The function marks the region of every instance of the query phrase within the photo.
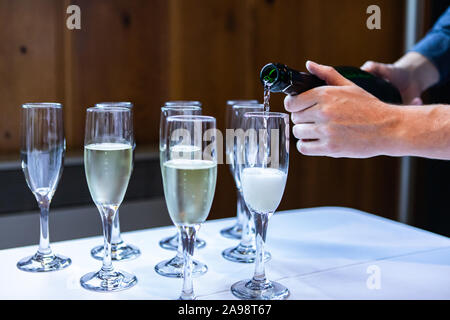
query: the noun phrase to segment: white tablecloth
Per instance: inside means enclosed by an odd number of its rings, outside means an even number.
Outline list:
[[[349,208],[325,207],[279,212],[270,221],[266,248],[272,253],[272,260],[266,264],[267,276],[287,286],[291,292],[290,299],[450,299],[450,239],[431,233]],[[159,240],[174,233],[174,227],[164,227],[122,234],[125,240],[138,246],[143,254],[135,260],[115,263],[116,267],[135,273],[139,283],[131,289],[115,293],[98,293],[85,290],[79,284],[79,278],[85,273],[99,269],[102,263],[90,257],[90,248],[103,242],[102,237],[97,237],[53,243],[52,247],[55,252],[69,256],[73,262],[67,269],[48,273],[29,273],[18,270],[16,264],[18,260],[35,252],[37,246],[0,250],[0,299],[175,299],[179,296],[182,280],[163,277],[154,272],[154,265],[164,259],[171,258],[175,253],[158,247]],[[219,233],[222,228],[233,224],[231,219],[208,221],[201,229],[199,235],[208,242],[205,248],[196,251],[195,258],[208,264],[209,270],[205,275],[194,279],[194,288],[199,299],[235,299],[229,289],[234,282],[252,276],[254,264],[242,264],[230,262],[222,258],[221,253],[223,249],[236,245],[237,241],[223,238]],[[375,282],[367,281],[370,276]]]

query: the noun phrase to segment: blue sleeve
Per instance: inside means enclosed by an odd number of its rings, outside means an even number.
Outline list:
[[[449,79],[450,73],[450,7],[448,7],[444,14],[439,19],[433,27],[422,40],[415,45],[411,50],[421,54],[428,58],[437,68],[440,74],[440,83],[444,82]]]

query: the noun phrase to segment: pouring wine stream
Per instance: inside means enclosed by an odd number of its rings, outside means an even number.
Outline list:
[[[267,134],[264,138],[264,157],[263,166],[265,167],[267,166],[267,162],[269,155],[268,156],[269,149],[267,143],[268,145],[269,136],[267,120],[269,115],[270,109],[270,90],[271,84],[268,80],[264,80],[264,115],[265,113],[264,120],[264,128]]]

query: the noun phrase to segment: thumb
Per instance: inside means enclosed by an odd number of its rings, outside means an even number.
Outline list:
[[[421,98],[419,97],[417,97],[413,99],[410,103],[412,105],[423,105],[423,102]]]
[[[310,73],[315,75],[326,82],[328,85],[339,86],[353,85],[353,82],[349,81],[336,71],[333,67],[322,65],[316,63],[311,61],[307,61],[306,67]]]
[[[388,80],[392,79],[392,70],[389,65],[384,64],[371,61],[367,61],[361,68],[363,70],[367,72],[369,72],[375,75]]]

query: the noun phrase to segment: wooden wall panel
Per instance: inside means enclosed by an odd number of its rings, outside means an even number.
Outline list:
[[[82,146],[84,139],[85,109],[100,101],[132,101],[134,105],[135,131],[137,145],[151,144],[158,141],[160,107],[168,98],[168,90],[170,86],[168,82],[168,13],[167,0],[139,1],[117,0],[112,1],[96,0],[98,1],[80,0],[70,2],[80,6],[82,14],[82,29],[74,31],[66,31],[66,37],[70,37],[69,43],[70,49],[66,61],[71,73],[69,80],[72,92],[67,102],[66,121],[69,125],[67,135],[69,146],[75,148]]]
[[[225,104],[227,99],[242,98],[253,98],[251,90],[258,81],[258,75],[251,72],[253,43],[254,36],[250,29],[251,23],[249,15],[249,1],[235,0],[228,1],[182,0],[171,0],[170,11],[171,18],[170,59],[170,95],[172,99],[187,99],[202,100],[204,113],[214,114],[218,119],[219,125],[223,126]]]
[[[43,101],[54,102],[60,102],[63,97],[63,80],[61,32],[64,15],[58,15],[62,10],[62,3],[57,0],[0,0],[0,93],[1,105],[0,128],[0,152],[5,153],[17,152],[20,147],[20,107],[22,103]]]

